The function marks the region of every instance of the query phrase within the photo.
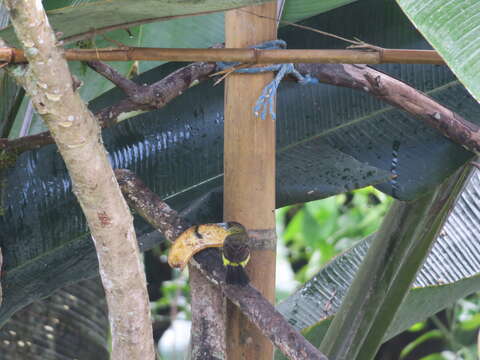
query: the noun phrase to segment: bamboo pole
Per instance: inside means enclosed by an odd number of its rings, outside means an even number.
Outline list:
[[[403,63],[426,64],[446,64],[437,52],[433,50],[387,49],[374,47],[379,51],[351,50],[314,49],[265,50],[238,48],[211,48],[207,49],[199,48],[184,49],[168,48],[154,48],[126,47],[121,48],[75,49],[65,50],[65,56],[68,61],[133,61],[137,60],[146,61],[196,61],[215,62],[219,61],[257,64],[274,63],[333,63],[356,64]],[[0,48],[0,62],[17,63],[27,62],[23,50],[14,48]]]
[[[225,93],[224,198],[224,218],[228,221],[233,220],[241,222],[249,229],[251,235],[256,235],[260,241],[252,239],[251,258],[247,270],[252,283],[270,302],[274,303],[275,289],[275,219],[274,215],[275,203],[275,123],[269,116],[265,121],[255,117],[252,110],[257,99],[263,88],[273,77],[272,72],[252,75],[234,74],[226,79]],[[253,325],[248,321],[232,303],[227,303],[227,356],[228,360],[253,359],[260,360],[273,358],[273,347],[268,339]],[[226,47],[244,47],[276,38],[276,23],[236,10],[227,12],[225,20]],[[276,16],[276,2],[250,8],[254,13],[272,17]]]

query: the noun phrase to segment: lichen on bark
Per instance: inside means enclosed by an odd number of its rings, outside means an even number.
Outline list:
[[[96,120],[74,89],[72,78],[62,50],[58,46],[54,33],[50,26],[41,2],[37,0],[26,0],[22,1],[8,0],[4,3],[10,9],[11,20],[18,38],[23,45],[29,66],[17,67],[10,72],[25,88],[37,112],[42,116],[54,139],[64,160],[72,180],[73,190],[86,217],[96,247],[100,272],[107,299],[112,339],[112,358],[116,360],[129,359],[155,359],[150,315],[150,311],[143,266],[140,257],[131,215],[117,183],[100,136],[100,128]]]

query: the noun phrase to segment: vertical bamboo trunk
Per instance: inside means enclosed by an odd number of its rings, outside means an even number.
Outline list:
[[[252,284],[270,301],[274,303],[275,289],[275,219],[274,215],[275,203],[275,122],[270,118],[263,120],[255,117],[253,111],[254,105],[264,86],[272,80],[273,73],[255,74],[256,75],[234,74],[228,77],[226,81],[225,97],[224,196],[224,217],[226,221],[238,221],[245,225],[252,233],[259,236],[259,240],[252,244],[251,260],[247,268]],[[233,304],[227,303],[227,331],[226,336],[228,360],[247,359],[271,359],[273,355],[273,346],[239,311]],[[276,23],[272,20],[258,17],[240,10],[227,12],[225,21],[226,47],[245,47],[276,38]],[[263,5],[246,8],[247,11],[272,18],[276,17],[276,2]]]

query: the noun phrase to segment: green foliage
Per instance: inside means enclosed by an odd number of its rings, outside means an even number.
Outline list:
[[[424,345],[428,347],[425,343],[434,338],[441,339],[445,342],[447,350],[440,353],[432,353],[420,360],[448,360],[452,359],[463,360],[473,360],[477,359],[476,351],[476,343],[477,333],[480,328],[480,294],[477,293],[463,299],[458,300],[456,304],[446,310],[446,321],[441,321],[437,315],[416,324],[408,330],[414,332],[420,331],[426,328],[429,322],[434,324],[436,328],[420,335],[403,349],[400,355],[401,360],[408,355],[416,348]]]
[[[478,14],[480,10],[480,2],[476,0],[441,0],[429,1],[407,0],[397,0],[398,3],[415,26],[429,42],[439,53],[448,65],[478,102],[480,99],[480,63],[476,55],[480,49],[480,38],[477,33],[480,25],[480,18]]]
[[[400,355],[400,359],[404,359],[407,356],[416,348],[427,341],[431,339],[437,338],[441,338],[442,337],[442,333],[439,329],[435,329],[427,332],[423,334],[418,337],[404,348],[401,352]]]
[[[152,311],[154,314],[163,312],[168,309],[171,312],[184,314],[186,318],[190,318],[191,313],[190,306],[190,289],[187,277],[176,271],[177,275],[174,280],[162,282],[161,291],[162,297],[153,303],[152,304]]]
[[[379,226],[384,215],[392,202],[391,198],[370,186],[350,193],[342,194],[325,199],[311,202],[301,205],[293,205],[280,209],[277,213],[277,221],[284,226],[284,232],[280,236],[289,250],[288,257],[296,274],[296,279],[303,283],[314,275],[327,262],[333,257],[349,248],[358,241],[374,232]]]
[[[375,231],[379,226],[385,213],[392,202],[390,198],[372,188],[366,188],[318,201],[285,207],[277,211],[277,221],[281,230],[279,237],[283,240],[289,251],[288,256],[296,275],[297,280],[303,282],[308,279],[334,257],[361,239]],[[409,331],[418,332],[418,336],[400,352],[400,358],[405,358],[419,347],[428,348],[432,339],[441,339],[445,344],[446,351],[430,354],[421,360],[476,359],[476,333],[480,327],[480,298],[477,294],[458,301],[455,306],[448,310],[448,323],[442,327],[435,320],[435,328],[425,332],[427,325],[432,323],[436,317],[418,323],[412,326]]]

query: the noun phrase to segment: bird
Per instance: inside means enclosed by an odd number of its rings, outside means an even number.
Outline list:
[[[241,224],[232,222],[228,230],[228,234],[223,242],[222,255],[223,264],[226,269],[226,276],[225,280],[228,285],[235,285],[244,286],[248,284],[250,280],[245,270],[245,267],[250,259],[250,252],[247,233],[245,229]]]
[[[207,248],[222,247],[222,258],[223,264],[226,270],[225,281],[227,284],[243,286],[249,284],[249,279],[244,268],[250,259],[250,255],[247,230],[243,225],[237,222],[224,222],[222,223],[215,223],[198,225],[192,226],[183,232],[174,242],[169,252],[168,261],[171,267],[183,269],[195,254]]]

